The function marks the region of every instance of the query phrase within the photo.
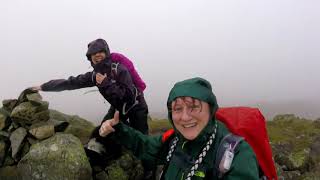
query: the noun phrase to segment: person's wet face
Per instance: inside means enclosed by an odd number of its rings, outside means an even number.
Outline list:
[[[203,101],[189,97],[180,97],[173,101],[171,105],[172,111],[172,117],[173,123],[175,127],[184,137],[185,138],[189,140],[194,140],[206,126],[209,120],[210,114],[210,108],[209,104]]]
[[[103,51],[101,51],[94,54],[91,54],[91,59],[92,63],[96,65],[97,64],[104,60],[106,57],[106,53]]]

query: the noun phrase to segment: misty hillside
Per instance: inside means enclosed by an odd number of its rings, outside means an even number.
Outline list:
[[[282,102],[277,102],[273,103],[269,102],[259,103],[255,106],[260,108],[266,118],[269,120],[271,119],[278,114],[295,114],[295,115],[309,119],[316,119],[320,117],[320,102],[316,102],[298,101],[284,101]]]

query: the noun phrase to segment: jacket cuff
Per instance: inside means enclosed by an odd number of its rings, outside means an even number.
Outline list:
[[[119,123],[112,127],[114,128],[116,133],[118,132],[116,131],[121,131],[121,129],[123,129],[125,125],[120,121]]]
[[[119,123],[113,126],[113,127],[115,130],[115,132],[110,133],[108,136],[112,139],[116,141],[120,140],[119,139],[119,136],[122,136],[120,135],[124,132],[122,132],[125,125],[121,122],[119,122]]]
[[[45,88],[45,84],[43,84],[40,86],[42,92],[43,91],[47,91],[46,86]]]

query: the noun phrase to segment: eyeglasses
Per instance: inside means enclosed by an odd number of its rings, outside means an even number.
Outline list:
[[[182,115],[184,110],[185,109],[186,109],[186,113],[190,116],[193,116],[199,114],[201,111],[201,105],[190,105],[182,106],[179,105],[175,106],[172,110],[172,114],[178,115]]]

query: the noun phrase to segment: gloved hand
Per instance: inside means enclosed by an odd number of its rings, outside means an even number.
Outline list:
[[[41,91],[42,90],[41,86],[35,86],[28,88],[32,90],[35,91]]]

